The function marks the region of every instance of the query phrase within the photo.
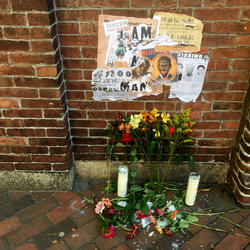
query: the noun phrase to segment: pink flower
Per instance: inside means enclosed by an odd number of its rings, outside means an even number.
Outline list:
[[[159,216],[163,216],[164,212],[160,209],[155,209],[155,211]]]
[[[138,227],[135,223],[132,228],[128,233],[128,234],[127,238],[130,239],[134,238],[138,233]]]
[[[136,213],[137,217],[141,219],[149,216],[152,214],[151,209],[148,215],[143,214],[141,211],[142,210],[137,210]]]
[[[167,127],[169,128],[169,134],[170,136],[173,132],[174,134],[174,128],[171,126]]]
[[[102,213],[105,207],[105,205],[103,201],[99,201],[96,206],[95,211],[97,214]]]
[[[101,231],[101,236],[107,239],[111,239],[114,235],[115,228],[114,228],[112,224],[108,226],[107,226],[105,230],[105,232],[104,234],[102,229]]]

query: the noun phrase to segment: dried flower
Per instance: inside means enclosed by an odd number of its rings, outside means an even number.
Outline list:
[[[130,239],[134,238],[138,233],[138,226],[135,224],[134,224],[130,231],[128,233],[127,238]]]
[[[105,205],[103,201],[99,201],[96,206],[95,211],[97,214],[102,213],[105,207]]]
[[[101,231],[101,236],[107,239],[111,239],[114,235],[115,228],[114,228],[112,224],[108,226],[107,226],[105,230],[105,234],[103,231],[102,229]]]

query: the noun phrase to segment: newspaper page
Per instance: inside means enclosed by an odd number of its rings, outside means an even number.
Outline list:
[[[209,59],[209,55],[205,55],[196,53],[178,52],[177,58],[178,62],[177,79],[178,81],[171,85],[170,91],[169,98],[176,98],[176,97],[185,102],[189,102],[191,101],[195,102],[201,92]]]
[[[108,100],[132,100],[139,97],[147,95],[157,95],[163,92],[162,85],[152,88],[151,80],[149,77],[150,73],[148,71],[150,67],[149,66],[148,61],[141,57],[139,53],[139,49],[140,47],[148,44],[156,38],[156,34],[158,21],[150,19],[128,17],[107,15],[99,15],[98,46],[98,54],[97,71],[93,72],[92,77],[92,82],[93,98],[96,100],[110,99]],[[112,71],[114,73],[112,80],[105,74]],[[99,81],[93,80],[98,75]]]
[[[184,14],[180,14],[163,12],[156,12],[153,17],[154,19],[159,21],[158,24],[157,34],[158,36],[164,34],[168,35],[172,40],[177,42],[182,45],[187,45],[192,46],[192,52],[197,52],[200,50],[200,46],[202,38],[203,23],[199,20],[193,17]]]

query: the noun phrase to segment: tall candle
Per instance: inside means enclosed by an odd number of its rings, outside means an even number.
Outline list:
[[[200,176],[199,174],[195,172],[191,172],[189,175],[188,183],[187,188],[186,196],[185,201],[186,205],[191,206],[193,206],[195,202],[196,197],[198,189],[199,182],[200,178]]]
[[[119,166],[118,177],[118,183],[117,187],[118,185],[117,195],[120,197],[125,197],[127,195],[127,191],[128,175],[128,167],[124,165],[120,165],[122,166]]]

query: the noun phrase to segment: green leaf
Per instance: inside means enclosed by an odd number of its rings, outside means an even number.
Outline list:
[[[188,215],[186,218],[187,222],[190,223],[197,222],[198,220],[198,218],[197,217],[192,215]]]
[[[136,176],[136,171],[131,170],[130,173],[131,177],[135,178]]]
[[[151,141],[150,146],[149,155],[151,156],[153,154],[156,143],[156,141]]]
[[[129,153],[133,156],[136,156],[137,151],[136,147],[131,147],[131,152]]]
[[[149,209],[148,205],[145,203],[143,203],[141,207],[141,212],[146,215],[148,215],[150,210]]]
[[[187,221],[183,220],[181,220],[179,226],[181,228],[188,228],[189,227],[189,223]]]
[[[115,144],[115,146],[122,147],[124,145],[120,142],[119,142]]]

